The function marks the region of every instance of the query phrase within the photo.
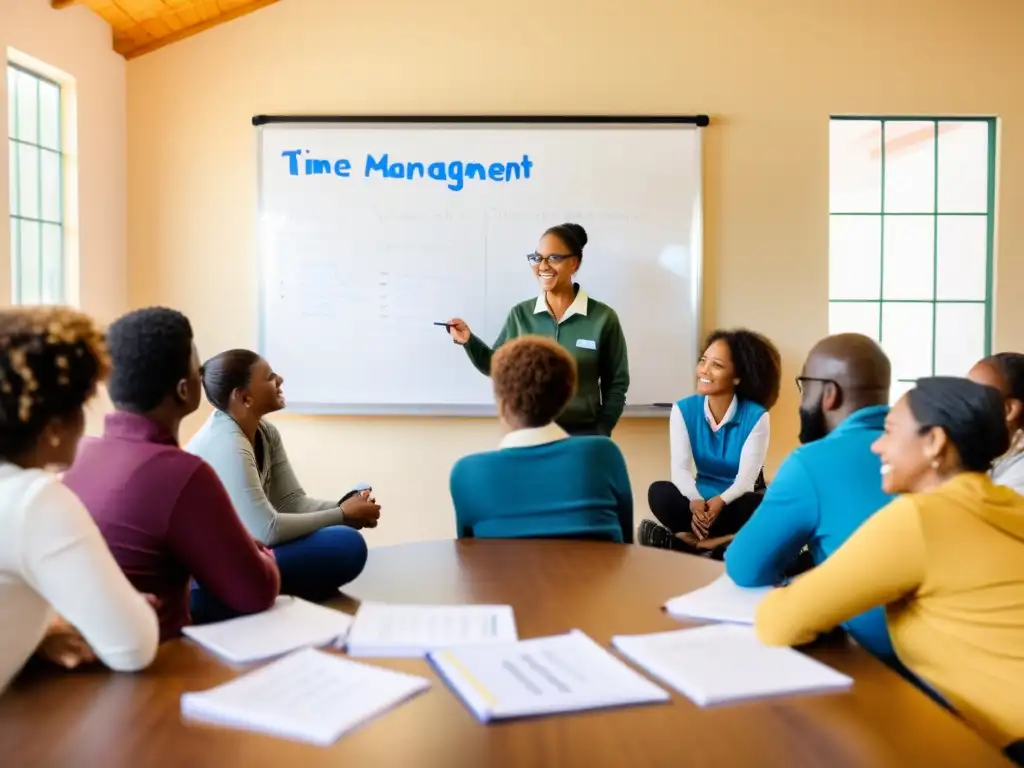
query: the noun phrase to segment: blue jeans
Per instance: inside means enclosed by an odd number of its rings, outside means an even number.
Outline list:
[[[272,548],[281,574],[281,594],[292,595],[314,602],[322,602],[338,594],[338,588],[352,581],[361,573],[366,563],[368,551],[364,538],[355,529],[340,525],[324,528],[309,535]],[[193,581],[190,598],[190,610],[194,623],[199,624],[222,620],[239,615],[200,585]]]

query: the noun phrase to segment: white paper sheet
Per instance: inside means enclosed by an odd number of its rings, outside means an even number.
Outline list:
[[[423,656],[433,649],[515,641],[518,637],[512,607],[505,605],[396,605],[366,602],[361,604],[347,638],[346,647],[349,655],[355,657],[408,657]]]
[[[260,732],[323,746],[331,744],[343,734],[430,687],[426,679],[347,660],[339,656],[312,649],[305,648],[208,691],[183,694],[181,701],[181,714],[187,718],[213,724]]]
[[[698,628],[646,635],[616,636],[611,643],[625,656],[701,706],[780,695],[848,689],[852,684],[852,679],[790,648],[766,647],[758,641],[752,627],[732,624],[718,624]]]
[[[447,683],[482,722],[497,720],[668,701],[669,694],[630,668],[578,629],[568,634],[497,645],[445,650],[431,653],[429,659]]]
[[[677,618],[688,618],[745,624],[753,624],[757,607],[765,595],[771,591],[772,587],[756,588],[742,588],[737,585],[724,573],[717,579],[706,586],[667,601],[664,607],[669,614]]]
[[[216,654],[233,663],[244,663],[268,659],[302,648],[328,645],[345,636],[354,621],[350,615],[294,597],[280,596],[271,609],[260,613],[205,625],[184,627],[183,634]]]

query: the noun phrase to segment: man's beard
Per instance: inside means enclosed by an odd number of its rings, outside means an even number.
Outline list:
[[[801,407],[799,411],[800,419],[800,425],[799,440],[801,444],[806,444],[820,439],[828,435],[828,429],[820,400],[816,405],[809,409]]]

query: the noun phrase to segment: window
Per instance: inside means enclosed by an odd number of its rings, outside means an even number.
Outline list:
[[[56,82],[13,64],[7,64],[7,85],[9,125],[12,300],[15,304],[53,304],[65,301],[62,126],[61,105],[61,87]]]
[[[988,118],[880,118],[838,117],[830,122],[829,333],[859,332],[878,340],[893,361],[893,401],[909,388],[917,378],[932,375],[964,375],[977,360],[990,353],[991,335],[996,120]]]

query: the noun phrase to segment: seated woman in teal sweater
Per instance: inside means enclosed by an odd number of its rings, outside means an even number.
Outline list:
[[[604,436],[570,436],[554,422],[575,393],[577,374],[575,361],[568,352],[552,340],[536,336],[524,336],[501,347],[492,358],[491,375],[500,419],[508,431],[498,450],[467,456],[457,462],[451,473],[450,487],[455,509],[457,536],[484,538],[580,538],[632,543],[633,497],[624,459],[616,444]]]

